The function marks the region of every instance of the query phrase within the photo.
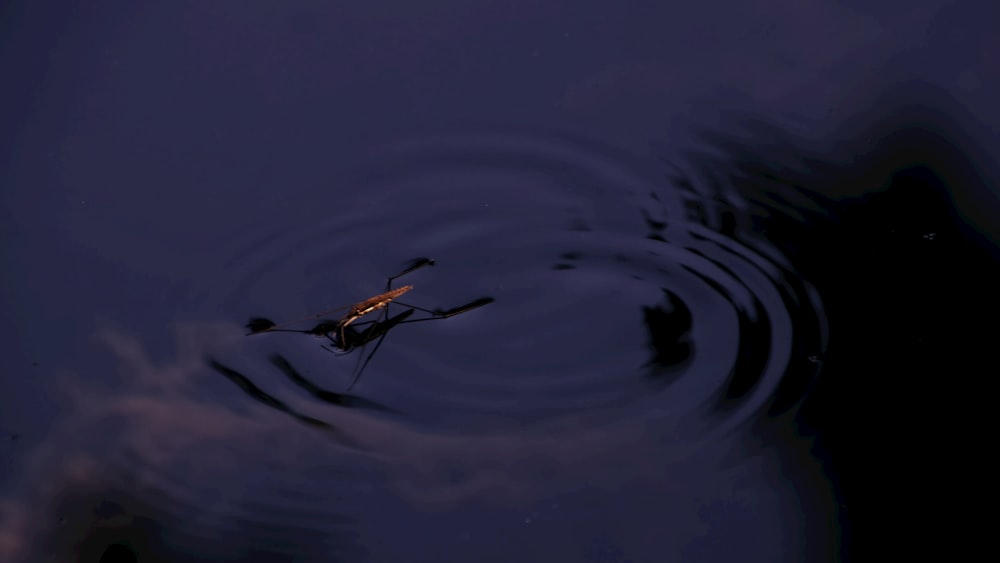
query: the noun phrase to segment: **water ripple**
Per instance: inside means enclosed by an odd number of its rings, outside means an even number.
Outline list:
[[[381,280],[411,257],[432,255],[439,265],[399,280],[417,286],[407,302],[429,308],[449,308],[488,294],[497,302],[463,316],[395,329],[380,349],[355,391],[396,409],[407,424],[449,433],[520,428],[569,416],[578,424],[636,417],[695,417],[721,432],[737,426],[773,404],[778,386],[789,376],[809,380],[824,349],[822,311],[815,292],[799,278],[774,247],[740,217],[738,201],[708,200],[696,190],[694,175],[666,184],[659,169],[624,151],[563,135],[493,135],[433,138],[398,144],[376,154],[359,169],[339,208],[289,234],[272,237],[241,255],[229,299],[248,301],[287,285],[289,275],[299,284],[294,306],[272,306],[263,312],[280,319],[355,301],[382,291]],[[321,350],[317,341],[312,352],[301,351],[287,360],[322,373],[330,389],[344,388],[356,357],[335,357]],[[288,299],[275,290],[273,303],[287,305]],[[255,338],[288,341],[288,335]]]
[[[158,363],[138,339],[108,328],[98,336],[121,366],[120,386],[101,390],[82,377],[68,380],[65,393],[77,410],[27,466],[37,468],[21,502],[0,505],[9,533],[0,534],[0,554],[28,553],[31,530],[49,530],[48,507],[65,503],[76,534],[61,532],[60,554],[91,539],[103,546],[145,533],[148,522],[159,522],[175,549],[218,557],[257,552],[265,560],[326,560],[338,553],[350,560],[407,560],[408,541],[382,541],[383,529],[406,529],[429,550],[452,529],[447,510],[429,519],[425,507],[482,502],[520,506],[584,490],[617,498],[623,490],[670,499],[657,506],[693,513],[708,501],[731,502],[745,478],[763,481],[762,465],[726,465],[734,430],[795,405],[814,378],[825,347],[825,321],[818,296],[751,222],[737,196],[721,197],[717,186],[697,173],[667,176],[658,164],[611,147],[563,135],[493,135],[442,137],[395,145],[361,163],[330,205],[292,222],[277,215],[243,240],[199,298],[198,309],[225,313],[226,322],[180,324],[175,358]],[[318,336],[282,333],[247,336],[238,324],[253,316],[284,320],[359,301],[384,290],[385,277],[421,255],[438,261],[399,280],[415,286],[404,301],[428,309],[450,309],[486,296],[496,301],[446,320],[394,326],[353,391],[346,389],[362,352],[332,355]],[[109,497],[121,506],[114,520],[92,515],[93,507]],[[769,497],[748,500],[755,513],[775,507]]]

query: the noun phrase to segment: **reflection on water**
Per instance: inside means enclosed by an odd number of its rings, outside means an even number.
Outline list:
[[[794,422],[811,431],[822,426],[800,416],[801,402],[829,376],[822,370],[835,352],[828,339],[849,342],[859,320],[827,321],[853,305],[825,261],[847,269],[853,259],[877,268],[863,252],[886,238],[863,236],[844,222],[892,214],[876,199],[838,202],[828,173],[841,162],[826,164],[793,154],[771,155],[744,142],[714,140],[722,155],[673,163],[665,178],[660,165],[600,144],[559,135],[491,134],[427,139],[391,147],[352,178],[360,185],[325,221],[275,231],[232,260],[227,278],[206,299],[243,317],[178,325],[175,358],[157,364],[138,339],[108,327],[97,336],[120,368],[120,386],[101,389],[82,373],[63,378],[63,393],[72,410],[46,443],[23,462],[24,494],[4,500],[0,551],[6,561],[64,560],[74,549],[94,554],[114,543],[143,554],[144,560],[193,561],[239,556],[258,561],[421,561],[802,560],[836,556],[838,510],[850,493],[831,493]],[[277,333],[246,337],[240,324],[253,315],[288,319],[377,294],[385,277],[409,258],[432,254],[438,265],[412,273],[407,301],[433,312],[489,294],[496,302],[439,322],[391,327],[363,379],[347,392],[358,354],[330,355],[322,335]],[[918,184],[942,198],[941,171],[876,154],[854,195]],[[937,241],[904,220],[892,231],[919,255]],[[887,132],[879,137],[902,147],[936,141]],[[937,217],[933,233],[953,236],[956,224]],[[852,466],[828,465],[848,486]],[[881,249],[880,259],[898,259],[898,245]]]

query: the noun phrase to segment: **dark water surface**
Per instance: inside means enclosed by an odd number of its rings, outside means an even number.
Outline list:
[[[875,550],[920,551],[930,535],[945,537],[929,506],[950,503],[929,463],[962,455],[952,429],[979,424],[961,386],[987,373],[992,335],[976,323],[997,318],[998,200],[997,42],[989,30],[990,8],[927,1],[897,13],[844,2],[707,4],[699,8],[648,2],[625,8],[595,3],[447,2],[360,6],[315,2],[172,3],[168,6],[59,8],[17,1],[4,8],[0,60],[5,80],[0,205],[5,263],[3,376],[0,380],[0,561],[155,561],[592,562],[869,560]],[[283,332],[245,335],[253,316],[286,322],[384,292],[387,278],[422,256],[436,261],[393,282],[415,286],[399,301],[428,310],[449,310],[485,297],[492,302],[447,319],[394,325],[350,392],[351,376],[376,345],[336,355],[323,337]]]

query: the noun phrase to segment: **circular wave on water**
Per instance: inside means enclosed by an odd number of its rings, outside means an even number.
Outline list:
[[[395,282],[415,285],[404,302],[430,309],[454,307],[486,295],[495,303],[445,320],[395,327],[378,350],[353,392],[393,407],[407,423],[447,432],[518,428],[563,417],[604,421],[624,417],[697,417],[717,429],[731,429],[773,405],[779,385],[790,378],[808,381],[824,348],[823,312],[817,295],[761,233],[740,217],[739,201],[708,201],[688,185],[668,185],[650,164],[616,149],[562,136],[486,135],[440,138],[400,144],[376,156],[352,179],[355,186],[323,223],[306,224],[292,236],[278,236],[241,257],[235,299],[278,292],[291,276],[301,285],[294,308],[261,312],[281,320],[360,300],[383,291],[383,280],[413,257],[432,256],[438,263]],[[358,361],[356,355],[332,356],[315,344],[315,350],[287,359],[319,373],[329,387],[343,389]],[[292,335],[268,335],[259,339],[290,339]]]
[[[311,215],[294,222],[261,220],[201,299],[206,308],[233,313],[227,324],[180,327],[177,357],[163,366],[151,360],[135,339],[107,330],[100,337],[123,365],[123,388],[106,391],[99,402],[84,386],[71,390],[82,411],[63,435],[66,441],[81,428],[104,429],[105,443],[81,443],[71,465],[124,489],[144,488],[171,500],[156,521],[185,513],[172,541],[190,552],[216,553],[209,538],[221,528],[236,546],[246,529],[264,529],[253,538],[275,554],[311,554],[380,552],[375,560],[405,560],[406,544],[371,540],[401,521],[424,543],[443,542],[449,513],[422,518],[427,506],[463,506],[485,502],[555,511],[552,499],[586,489],[589,495],[662,499],[650,521],[696,511],[710,498],[776,517],[759,523],[776,554],[787,548],[771,487],[745,493],[747,478],[763,482],[764,465],[727,463],[740,433],[764,413],[781,413],[795,405],[816,375],[825,346],[825,319],[818,295],[748,217],[738,194],[708,196],[657,163],[611,147],[564,135],[484,134],[433,138],[398,144],[374,155]],[[415,286],[401,301],[429,310],[447,310],[488,296],[493,302],[447,319],[392,326],[354,389],[346,391],[355,369],[373,347],[332,355],[329,340],[312,335],[273,333],[248,336],[236,323],[257,316],[282,321],[362,300],[385,290],[385,278],[423,255],[437,262],[395,281]],[[664,537],[663,553],[689,550],[694,532]],[[312,540],[333,530],[336,546]],[[406,311],[405,305],[391,304],[388,316]],[[141,502],[124,512],[148,514]]]

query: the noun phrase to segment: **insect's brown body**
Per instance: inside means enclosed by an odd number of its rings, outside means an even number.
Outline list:
[[[338,322],[338,327],[341,328],[368,314],[382,309],[387,306],[394,300],[413,289],[413,285],[406,285],[369,298],[356,304],[351,307],[347,315]]]
[[[397,299],[413,289],[412,284],[391,289],[392,281],[417,269],[434,265],[434,260],[427,258],[415,259],[405,270],[387,279],[385,292],[366,299],[348,307],[341,307],[321,312],[304,318],[286,322],[279,325],[265,318],[252,318],[247,325],[252,335],[271,331],[298,332],[327,337],[338,352],[346,353],[356,348],[363,347],[369,342],[377,340],[374,350],[369,354],[360,358],[347,390],[352,388],[379,347],[390,329],[400,324],[443,319],[467,312],[493,302],[493,297],[483,297],[462,306],[446,310],[421,308],[417,306],[398,303],[409,310],[390,318],[388,307]],[[325,317],[346,309],[347,313],[335,321],[322,321],[312,329],[300,330],[282,328],[292,323]],[[366,324],[370,326],[361,333],[347,327],[369,314],[385,310],[381,320],[365,321],[357,325]],[[421,318],[409,319],[416,310],[426,314]],[[335,350],[323,347],[330,351]]]
[[[370,313],[378,311],[385,308],[394,300],[413,289],[413,285],[406,285],[372,297],[353,305],[345,316],[338,321],[335,326],[335,330],[339,332],[340,336],[340,345],[345,348],[346,344],[344,336],[344,328],[360,318]]]

